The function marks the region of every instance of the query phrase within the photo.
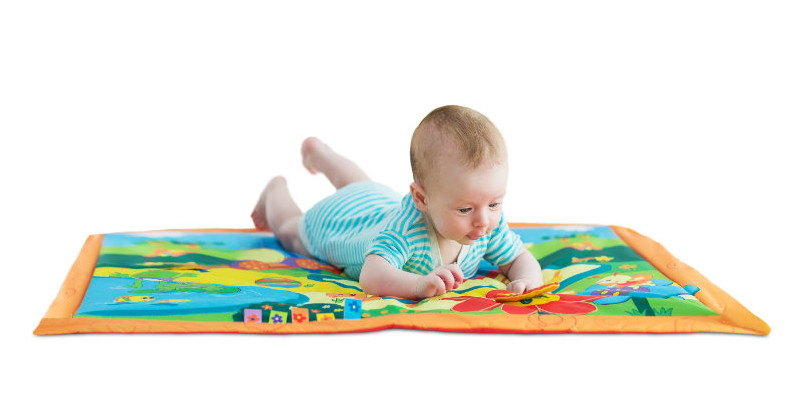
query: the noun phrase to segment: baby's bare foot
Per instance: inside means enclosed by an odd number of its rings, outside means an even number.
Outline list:
[[[319,159],[320,154],[326,151],[330,151],[329,146],[317,138],[313,137],[309,137],[304,140],[301,147],[302,161],[305,168],[312,174],[318,174],[318,169],[316,168],[318,157]]]
[[[269,227],[266,216],[266,193],[267,189],[265,188],[260,195],[258,200],[251,214],[251,218],[253,221],[256,229],[261,230],[269,230]]]
[[[271,230],[267,219],[266,207],[267,195],[271,188],[280,183],[285,183],[285,178],[281,176],[276,176],[267,184],[260,195],[256,205],[251,213],[251,217],[257,230]]]

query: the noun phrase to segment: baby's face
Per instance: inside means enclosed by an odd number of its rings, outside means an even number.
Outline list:
[[[437,170],[432,173],[426,187],[422,189],[424,201],[422,205],[415,194],[415,202],[420,210],[427,213],[439,238],[452,240],[464,245],[471,244],[497,227],[501,216],[502,202],[505,195],[508,175],[507,161],[497,165],[485,164],[473,169],[466,166],[453,157],[443,157],[437,164]]]

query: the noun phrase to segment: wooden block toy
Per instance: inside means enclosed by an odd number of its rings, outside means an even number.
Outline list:
[[[289,321],[289,314],[288,312],[272,310],[270,314],[269,320],[266,322],[275,324],[280,323],[288,323]]]
[[[291,307],[291,323],[305,323],[309,321],[309,310],[306,308],[295,307]]]
[[[361,319],[362,306],[362,302],[360,299],[346,298],[344,308],[344,319]]]
[[[244,309],[244,323],[262,323],[262,309]]]
[[[335,318],[335,314],[333,313],[319,313],[315,315],[317,316],[316,320],[318,321],[329,320],[334,320]]]

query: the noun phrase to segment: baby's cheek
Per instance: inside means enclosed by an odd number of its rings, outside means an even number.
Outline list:
[[[455,236],[459,236],[466,232],[470,230],[471,228],[469,224],[463,221],[459,220],[453,220],[448,224],[449,232]]]
[[[493,231],[495,229],[499,226],[500,216],[494,217],[491,221],[489,232]]]

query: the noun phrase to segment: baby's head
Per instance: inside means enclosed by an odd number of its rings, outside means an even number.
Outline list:
[[[423,119],[412,136],[410,156],[414,181],[411,185],[411,193],[417,208],[429,217],[439,237],[456,241],[462,244],[469,244],[496,228],[500,220],[502,200],[505,195],[508,171],[507,153],[504,141],[499,131],[489,119],[475,110],[458,106],[444,106],[434,110]]]

